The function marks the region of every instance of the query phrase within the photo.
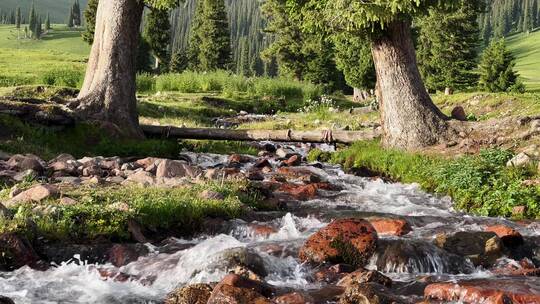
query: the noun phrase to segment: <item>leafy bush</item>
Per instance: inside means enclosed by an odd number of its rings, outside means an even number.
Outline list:
[[[81,86],[83,81],[83,71],[74,69],[54,69],[44,73],[41,77],[42,82],[46,85],[57,86],[63,86],[67,87],[76,88]]]
[[[136,83],[137,91],[140,92],[151,92],[155,91],[155,80],[153,76],[153,75],[147,73],[137,74]]]
[[[532,187],[524,186],[522,182],[535,177],[535,171],[530,168],[512,168],[506,167],[506,163],[513,155],[510,151],[502,150],[485,150],[474,156],[464,156],[454,159],[447,159],[422,155],[395,150],[386,150],[380,147],[377,142],[361,142],[332,155],[332,162],[341,164],[349,168],[365,168],[406,183],[419,183],[425,190],[445,195],[449,195],[454,199],[456,209],[463,210],[486,216],[512,216],[512,209],[516,206],[526,206],[527,210],[525,216],[531,218],[540,218],[540,187]],[[315,150],[310,153],[310,158],[320,157],[321,153]]]

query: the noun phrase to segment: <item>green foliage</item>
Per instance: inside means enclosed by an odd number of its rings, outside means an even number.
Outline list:
[[[518,79],[518,74],[514,71],[515,61],[514,57],[511,52],[507,50],[504,39],[497,41],[493,41],[484,51],[480,64],[480,79],[479,83],[481,89],[493,92],[504,92],[508,91],[523,92],[525,89],[523,85]]]
[[[512,208],[519,205],[527,206],[526,218],[540,218],[540,187],[528,187],[521,184],[524,180],[534,178],[535,172],[529,168],[506,168],[506,163],[512,156],[511,152],[503,150],[486,150],[475,156],[462,156],[455,159],[446,159],[399,151],[382,149],[377,142],[361,142],[332,155],[332,161],[353,168],[364,168],[407,183],[419,183],[424,189],[453,197],[456,208],[477,214],[488,216],[512,216]],[[312,152],[310,158],[317,157],[316,152]]]
[[[148,92],[154,92],[155,90],[155,83],[154,76],[151,74],[146,73],[142,73],[137,75],[136,82],[137,92],[143,93]]]
[[[247,94],[254,97],[297,98],[305,98],[303,99],[315,98],[321,95],[321,87],[305,82],[292,81],[285,78],[268,78],[264,77],[250,78],[237,75],[232,75],[228,72],[224,71],[217,71],[210,73],[200,73],[188,71],[180,74],[166,74],[160,75],[155,78],[156,83],[155,86],[156,91],[172,91],[186,93],[217,92],[221,92],[227,97],[234,97],[241,94]]]
[[[82,85],[84,75],[82,70],[76,69],[65,68],[63,69],[55,69],[45,72],[41,77],[42,84],[53,86],[61,86],[74,88],[81,87]]]
[[[85,30],[82,35],[84,41],[85,41],[90,45],[92,45],[94,37],[95,26],[96,18],[97,8],[99,1],[100,0],[89,0],[88,3],[87,7],[84,11],[85,22],[86,24]]]
[[[450,12],[436,8],[430,9],[428,15],[419,19],[418,25],[420,29],[417,52],[420,70],[427,88],[433,91],[443,91],[446,87],[454,89],[466,89],[477,85],[478,77],[475,71],[477,64],[477,49],[480,41],[478,17],[484,8],[484,0],[461,0],[459,7],[456,11]]]
[[[170,72],[175,73],[181,73],[185,71],[188,68],[189,62],[188,54],[184,51],[182,50],[178,50],[172,55],[171,60],[169,67]]]
[[[148,73],[152,72],[151,46],[150,45],[146,38],[141,35],[139,37],[139,41],[137,54],[136,61],[136,68],[137,72],[142,73]]]
[[[371,52],[371,46],[369,41],[360,37],[344,33],[346,34],[333,35],[336,53],[336,59],[337,67],[343,72],[347,84],[355,88],[367,90],[375,87],[376,78],[375,69]]]
[[[9,136],[0,140],[0,150],[12,153],[32,153],[40,156],[46,159],[52,158],[61,153],[69,153],[77,157],[82,157],[87,155],[120,156],[135,156],[133,155],[164,157],[165,158],[174,158],[180,150],[176,142],[165,140],[146,140],[142,141],[124,140],[119,140],[111,136],[97,125],[91,124],[80,124],[76,126],[63,129],[57,129],[24,123],[17,119],[12,117],[4,115],[0,117],[0,126]]]
[[[212,71],[220,69],[228,70],[232,68],[232,55],[229,25],[224,0],[203,0],[198,3],[197,14],[194,20],[192,27],[191,55],[197,64],[196,69],[203,71]]]
[[[255,207],[259,198],[258,193],[250,191],[246,183],[236,182],[214,183],[210,182],[182,188],[168,189],[156,188],[122,187],[116,188],[112,187],[99,189],[91,188],[81,188],[67,191],[66,195],[77,200],[78,204],[69,206],[61,205],[55,200],[49,200],[36,207],[31,205],[22,206],[15,210],[15,216],[11,220],[0,218],[0,232],[29,232],[32,228],[25,225],[26,219],[30,219],[37,225],[35,232],[49,240],[57,240],[64,241],[73,240],[77,241],[92,240],[103,238],[114,240],[129,240],[128,221],[134,220],[148,229],[157,233],[164,232],[180,235],[188,235],[198,232],[204,219],[210,217],[230,218],[240,216],[251,206]],[[221,193],[225,198],[221,201],[200,198],[200,193],[208,189]],[[41,212],[41,206],[48,206],[52,212]]]
[[[170,38],[170,27],[169,14],[167,10],[152,9],[146,16],[144,30],[143,34],[144,40],[148,42],[153,54],[157,59],[162,69],[164,69],[168,66],[170,59],[170,55],[168,49]]]

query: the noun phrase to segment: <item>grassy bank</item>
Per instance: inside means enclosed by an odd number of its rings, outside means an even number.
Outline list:
[[[512,156],[512,152],[501,150],[486,150],[475,156],[465,156],[454,159],[446,159],[435,156],[431,156],[384,149],[376,142],[362,142],[332,154],[322,153],[316,149],[310,153],[310,160],[326,160],[343,165],[347,168],[367,169],[405,183],[418,183],[426,190],[438,194],[451,196],[454,200],[456,209],[487,216],[522,217],[536,219],[540,218],[540,187],[523,185],[523,181],[536,178],[536,168],[512,168],[506,167],[506,163]],[[526,212],[520,215],[512,214],[515,206],[526,206]]]
[[[51,159],[62,153],[68,153],[76,157],[81,157],[93,155],[129,157],[148,157],[177,158],[179,153],[184,150],[196,152],[223,153],[223,154],[238,153],[255,155],[258,151],[246,143],[226,141],[199,141],[193,140],[177,141],[165,139],[128,140],[115,138],[112,131],[93,124],[80,124],[74,127],[54,128],[31,124],[23,122],[16,118],[5,115],[0,115],[0,151],[14,154],[18,153],[25,154],[29,153],[37,155],[45,159]]]
[[[130,187],[85,187],[64,190],[62,195],[74,199],[79,203],[72,205],[63,205],[58,198],[38,203],[26,203],[17,208],[11,209],[14,218],[8,219],[0,216],[0,234],[8,232],[28,233],[30,237],[43,236],[49,240],[76,241],[104,238],[117,241],[130,239],[127,222],[133,220],[144,227],[148,234],[155,235],[166,232],[173,235],[187,235],[204,228],[200,225],[205,218],[232,218],[240,216],[250,208],[260,206],[260,196],[248,188],[248,184],[244,182],[236,182],[216,183],[208,182],[187,187],[170,189]],[[211,190],[223,194],[223,200],[207,199],[199,195],[205,190]],[[0,198],[6,198],[9,190],[0,191]]]

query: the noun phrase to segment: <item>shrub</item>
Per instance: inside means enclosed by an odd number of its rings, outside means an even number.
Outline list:
[[[53,69],[42,74],[41,79],[42,83],[46,85],[57,86],[62,86],[76,88],[81,86],[83,81],[83,71],[75,69]]]
[[[137,74],[136,83],[137,91],[140,92],[154,92],[155,90],[155,80],[153,75],[147,73]]]

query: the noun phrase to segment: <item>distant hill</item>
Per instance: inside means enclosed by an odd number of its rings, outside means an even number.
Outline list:
[[[508,47],[516,57],[516,69],[523,79],[528,91],[540,92],[540,29],[536,29],[538,30],[527,35],[523,33],[514,35],[507,38]]]
[[[74,0],[34,0],[35,5],[38,12],[43,15],[50,14],[52,23],[66,23],[69,14],[69,10],[71,6],[74,2]],[[31,6],[32,0],[0,0],[0,9],[3,11],[10,11],[16,9],[17,7],[21,7],[22,13],[25,18],[28,19],[29,11]],[[86,0],[79,0],[80,6],[83,11],[88,1]]]

